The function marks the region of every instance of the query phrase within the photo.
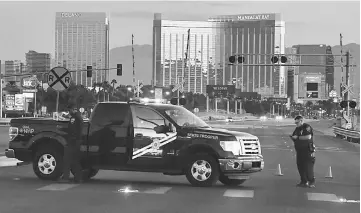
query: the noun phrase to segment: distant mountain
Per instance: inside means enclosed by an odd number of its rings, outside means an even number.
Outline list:
[[[132,84],[133,74],[132,47],[130,46],[125,46],[121,47],[114,48],[110,50],[110,68],[116,68],[118,63],[123,65],[123,76],[116,76],[116,70],[110,70],[110,81],[116,78],[118,85],[120,84],[127,85]],[[145,84],[150,84],[152,77],[152,58],[153,52],[152,45],[134,45],[135,65],[135,72],[136,80],[141,80]]]

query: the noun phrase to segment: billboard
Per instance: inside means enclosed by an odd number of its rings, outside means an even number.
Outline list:
[[[206,92],[209,97],[214,97],[219,98],[223,97],[225,98],[231,96],[233,96],[235,93],[235,85],[207,85],[206,88]]]

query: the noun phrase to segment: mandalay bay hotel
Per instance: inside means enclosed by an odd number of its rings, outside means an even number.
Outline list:
[[[162,15],[158,13],[154,14],[153,29],[153,67],[152,84],[155,86],[165,86],[174,85],[184,80],[184,91],[196,93],[206,93],[206,85],[228,85],[235,84],[236,88],[244,92],[257,92],[264,97],[286,97],[286,78],[285,67],[261,66],[256,66],[259,64],[271,64],[271,54],[284,54],[285,48],[284,42],[285,30],[285,24],[281,19],[280,14],[249,14],[211,17],[206,21],[178,21],[162,19]],[[244,54],[245,62],[236,66],[229,64],[228,57],[235,54]]]

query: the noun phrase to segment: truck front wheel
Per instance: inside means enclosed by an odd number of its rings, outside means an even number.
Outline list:
[[[221,183],[227,186],[237,186],[242,184],[247,180],[243,179],[231,179],[226,176],[222,175],[220,175],[219,180]]]
[[[56,180],[61,177],[61,176],[63,172],[62,170],[63,166],[63,157],[61,152],[54,148],[48,147],[43,147],[36,151],[33,161],[33,168],[34,172],[39,179],[46,180]]]
[[[207,187],[211,186],[215,184],[219,178],[219,166],[216,160],[212,156],[205,154],[195,154],[191,159],[186,167],[186,171],[185,173],[188,180],[193,186],[202,187]]]

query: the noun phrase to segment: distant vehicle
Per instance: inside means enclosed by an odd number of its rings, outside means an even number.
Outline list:
[[[89,120],[84,122],[81,149],[82,168],[88,173],[87,179],[95,176],[99,170],[137,171],[138,172],[158,172],[167,175],[185,175],[190,183],[195,186],[211,186],[219,181],[226,185],[240,185],[247,179],[251,173],[260,172],[264,167],[264,162],[258,137],[248,133],[231,131],[211,128],[201,119],[183,107],[167,104],[162,104],[126,102],[108,102],[96,104]],[[52,119],[38,118],[20,118],[11,120],[9,131],[10,140],[9,147],[5,152],[8,158],[15,158],[21,161],[33,163],[33,169],[38,178],[46,180],[56,180],[62,175],[63,151],[66,144],[66,135],[67,121],[57,121]]]

